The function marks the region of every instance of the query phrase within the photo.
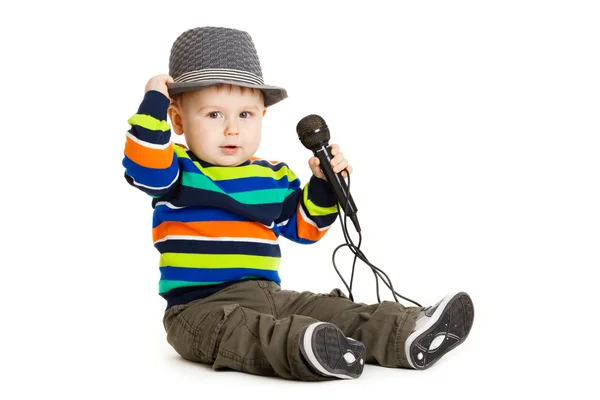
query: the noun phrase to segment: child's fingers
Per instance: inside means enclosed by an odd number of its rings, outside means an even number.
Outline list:
[[[343,170],[347,167],[348,163],[349,162],[345,159],[343,159],[337,163],[334,162],[334,160],[332,160],[332,167],[334,172],[337,173],[341,172]]]
[[[330,162],[333,172],[338,173],[343,171],[343,176],[345,177],[349,176],[345,170],[346,170],[350,173],[352,172],[352,168],[344,157],[343,153],[339,152],[339,146],[336,145],[332,145],[332,155],[334,150],[334,146],[337,153],[331,160]],[[323,173],[320,168],[320,160],[316,157],[311,157],[309,160],[309,166],[311,170],[315,176],[322,179],[326,179]]]
[[[337,166],[338,166],[345,161],[347,161],[344,156],[341,152],[331,159],[331,165],[334,170]],[[343,169],[342,167],[340,170]]]
[[[167,74],[161,74],[153,77],[147,83],[145,88],[145,92],[152,90],[158,91],[163,94],[168,98],[170,98],[168,92],[168,88],[167,83],[173,82],[173,78]]]
[[[311,170],[316,177],[324,179],[324,175],[319,167],[320,163],[319,159],[317,157],[313,157],[309,159],[309,166]]]
[[[318,166],[320,165],[320,161],[319,158],[315,157],[311,157],[309,160],[309,164],[312,168],[314,166]]]
[[[337,156],[340,151],[340,149],[339,145],[335,144],[331,144],[331,152],[333,156]]]

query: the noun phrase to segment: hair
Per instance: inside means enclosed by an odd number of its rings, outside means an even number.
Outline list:
[[[183,103],[184,105],[186,99],[191,97],[202,88],[196,90],[190,91],[177,94],[172,96],[172,103],[176,105],[180,108],[183,108]],[[253,94],[258,94],[264,103],[264,94],[260,89],[235,85],[241,90],[242,94],[249,92]],[[229,89],[230,94],[234,85],[231,84],[220,83],[214,86],[208,86],[211,87],[216,87],[218,91]]]

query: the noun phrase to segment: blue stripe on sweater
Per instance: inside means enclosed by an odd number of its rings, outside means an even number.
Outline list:
[[[254,177],[234,179],[223,181],[212,181],[216,184],[223,190],[228,193],[234,193],[258,190],[280,188],[288,189],[289,185],[287,176],[284,176],[281,180],[276,180],[270,177]]]
[[[222,190],[227,193],[236,193],[256,190],[289,188],[290,184],[287,176],[283,176],[281,179],[277,180],[272,177],[246,177],[224,180],[214,180],[207,178]],[[180,158],[179,162],[181,166],[181,170],[193,174],[204,176],[195,164],[190,159]]]
[[[135,181],[140,184],[154,188],[167,186],[172,183],[177,175],[178,170],[178,166],[175,159],[177,155],[173,154],[174,160],[168,168],[164,169],[156,169],[144,167],[134,162],[125,155],[122,163],[126,170],[126,174],[132,177],[135,177]]]
[[[277,271],[241,268],[221,269],[217,268],[211,269],[168,267],[160,267],[161,280],[173,280],[191,282],[224,282],[234,280],[238,280],[249,276],[260,277],[280,283],[280,278]]]
[[[233,221],[248,222],[252,220],[236,213],[215,207],[188,207],[181,209],[173,209],[164,204],[156,206],[153,216],[153,228],[157,227],[161,223],[166,221],[175,222],[203,222],[226,221]]]
[[[281,203],[273,203],[250,205],[242,205],[238,202],[227,195],[211,191],[193,188],[185,186],[179,188],[178,199],[173,199],[171,201],[172,204],[177,206],[192,205],[196,205],[214,207],[218,207],[235,212],[237,212],[245,217],[261,223],[268,226],[272,223],[274,215],[278,215],[281,211]],[[179,201],[179,199],[185,199],[185,201]],[[193,201],[197,198],[197,202]]]

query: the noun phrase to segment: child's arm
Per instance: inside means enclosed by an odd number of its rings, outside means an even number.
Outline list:
[[[123,163],[125,170],[125,177],[128,182],[151,196],[158,197],[163,196],[176,186],[179,176],[179,166],[170,139],[170,128],[167,122],[167,111],[171,100],[168,95],[167,82],[172,82],[172,78],[167,75],[159,75],[150,79],[146,86],[145,96],[136,114],[131,117],[128,121],[132,128],[127,132]]]
[[[293,191],[284,201],[282,213],[276,222],[283,236],[296,242],[308,244],[319,241],[335,221],[338,214],[337,207],[337,199],[319,167],[319,159],[313,156],[308,162],[313,174],[309,182],[300,190],[300,182],[292,171],[288,171],[288,179],[290,183],[290,187]],[[339,150],[339,146],[331,145],[334,157],[331,162],[334,171],[338,172],[346,168],[348,172],[352,172],[352,168]]]

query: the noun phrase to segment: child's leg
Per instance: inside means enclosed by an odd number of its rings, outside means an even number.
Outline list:
[[[276,310],[274,314],[276,318],[284,318],[293,314],[307,316],[321,321],[333,323],[347,336],[362,342],[366,348],[366,362],[373,363],[388,367],[401,367],[410,368],[404,349],[404,344],[415,324],[418,315],[422,308],[418,307],[405,307],[398,303],[385,301],[381,303],[372,305],[352,302],[341,291],[337,289],[328,294],[317,294],[309,292],[298,292],[287,290],[281,290],[277,284],[270,282],[268,292]]]
[[[386,301],[373,305],[351,302],[338,288],[329,294],[319,294],[282,290],[274,283],[270,283],[269,292],[276,309],[275,317],[280,318],[295,314],[303,315],[334,324],[347,336],[361,341],[366,347],[366,361],[389,367],[400,367],[422,369],[429,367],[447,352],[463,342],[470,330],[473,318],[473,308],[471,300],[465,293],[449,296],[442,301],[435,314],[425,318],[417,328],[416,321],[423,308],[419,307],[405,307],[399,303]]]
[[[233,285],[209,297],[183,305],[171,307],[165,314],[164,322],[168,341],[183,358],[197,362],[212,364],[214,369],[228,368],[258,375],[275,375],[288,379],[311,380],[321,380],[336,377],[357,378],[362,371],[364,360],[364,346],[357,342],[347,341],[344,335],[332,324],[316,325],[318,321],[307,316],[295,315],[277,319],[272,315],[273,305],[266,293],[269,283],[265,281],[250,281]],[[337,361],[321,362],[320,349],[331,343],[338,343],[345,340],[344,350],[350,346],[363,362],[348,362],[347,366],[338,369],[339,362],[344,354],[340,352]]]

